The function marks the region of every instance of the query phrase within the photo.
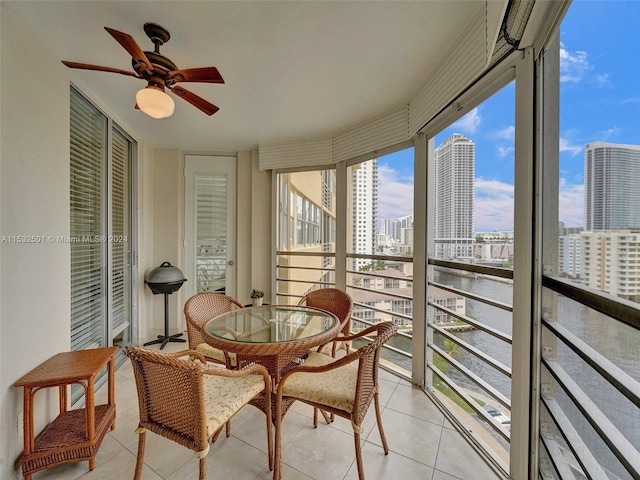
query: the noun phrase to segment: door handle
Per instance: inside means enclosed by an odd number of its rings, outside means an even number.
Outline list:
[[[231,266],[235,265],[234,264],[234,262],[235,261],[232,260],[228,261],[228,265]]]

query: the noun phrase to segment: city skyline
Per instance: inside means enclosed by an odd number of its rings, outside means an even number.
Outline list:
[[[640,145],[640,68],[633,59],[640,58],[640,46],[636,38],[637,20],[640,16],[640,2],[573,2],[561,26],[560,133],[560,192],[559,219],[568,227],[584,227],[584,166],[585,144],[599,142]],[[510,84],[434,137],[436,149],[451,133],[461,133],[476,142],[475,213],[475,231],[507,231],[513,229],[514,119],[514,86]],[[399,217],[413,213],[413,149],[408,149],[379,158],[379,218]],[[617,32],[616,36],[602,34],[612,29]]]

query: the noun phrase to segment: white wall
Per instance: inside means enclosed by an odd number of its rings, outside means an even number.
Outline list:
[[[183,224],[184,157],[179,150],[156,149],[151,151],[149,161],[152,165],[147,171],[153,178],[147,183],[152,189],[149,198],[151,203],[141,214],[141,222],[149,213],[153,218],[153,222],[148,226],[152,232],[146,232],[144,242],[140,241],[138,249],[141,254],[140,268],[141,302],[148,306],[150,315],[140,329],[140,343],[151,340],[164,333],[164,295],[153,295],[144,282],[145,275],[166,261],[179,268],[183,265],[183,241],[184,235]],[[169,329],[171,335],[185,328],[183,320],[182,307],[184,303],[182,291],[169,295]]]
[[[265,302],[273,303],[274,299],[272,289],[274,273],[271,269],[272,253],[272,219],[271,212],[274,204],[271,197],[272,181],[272,171],[264,171],[259,169],[258,152],[254,151],[252,156],[251,183],[251,210],[249,216],[251,227],[251,235],[250,239],[251,251],[250,261],[252,274],[251,273],[252,288],[257,288],[265,292]]]
[[[11,385],[28,371],[57,352],[68,350],[70,346],[70,249],[68,244],[52,242],[48,237],[69,234],[69,79],[64,66],[5,4],[1,4],[0,42],[2,65],[0,72],[0,159],[0,235],[6,238],[0,245],[0,417],[0,478],[9,479],[15,475],[14,463],[24,448],[17,432],[17,418],[22,409],[22,388],[15,388]],[[57,390],[36,395],[36,428],[41,429],[56,410]],[[8,236],[44,235],[42,243],[16,244],[6,242]]]

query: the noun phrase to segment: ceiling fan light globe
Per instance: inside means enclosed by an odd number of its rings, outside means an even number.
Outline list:
[[[161,89],[152,86],[148,86],[136,92],[136,102],[140,110],[155,119],[165,118],[171,116],[174,112],[175,104],[172,98]]]

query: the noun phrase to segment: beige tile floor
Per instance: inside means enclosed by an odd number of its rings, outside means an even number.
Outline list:
[[[501,479],[481,459],[424,393],[407,382],[386,372],[381,372],[381,403],[383,424],[390,448],[389,456],[384,455],[375,421],[375,414],[371,406],[363,427],[363,456],[367,480],[391,479],[448,480],[496,480]],[[353,480],[358,478],[350,423],[339,417],[330,425],[321,422],[316,430],[312,424],[313,408],[297,402],[287,414],[283,423],[283,480]],[[134,432],[138,419],[137,398],[131,365],[127,360],[116,372],[116,401],[117,411],[116,428],[105,437],[97,456],[95,469],[89,472],[87,462],[69,464],[39,472],[33,476],[33,480],[127,480],[133,478],[137,449],[137,436]],[[208,479],[243,480],[272,480],[272,472],[268,470],[264,414],[252,406],[247,406],[232,419],[232,433],[230,437],[221,436],[211,447],[208,457]],[[191,450],[148,432],[143,480],[177,480],[198,478],[198,463]],[[185,349],[184,343],[169,343],[163,351],[170,352]],[[96,395],[97,403],[106,401],[106,388],[100,388]]]

